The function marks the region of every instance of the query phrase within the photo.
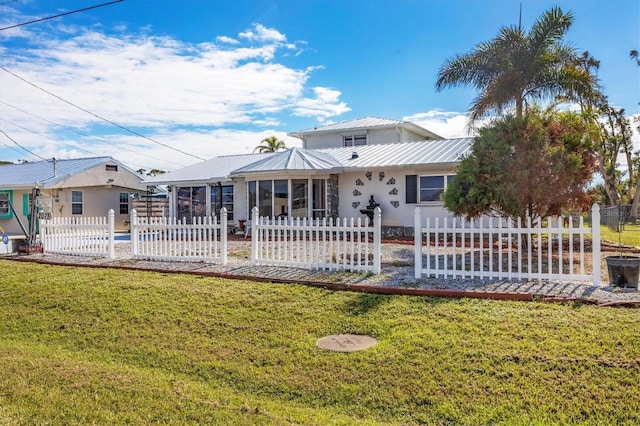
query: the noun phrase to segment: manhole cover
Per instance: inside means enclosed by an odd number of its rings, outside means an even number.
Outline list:
[[[377,344],[377,340],[370,336],[365,335],[343,334],[325,336],[317,341],[317,346],[323,349],[340,352],[351,352],[366,349]]]

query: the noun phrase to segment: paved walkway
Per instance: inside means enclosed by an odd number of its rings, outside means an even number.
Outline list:
[[[450,297],[478,297],[499,299],[579,301],[587,303],[640,305],[640,293],[635,289],[621,288],[609,285],[606,268],[603,264],[602,286],[594,286],[589,283],[570,283],[523,281],[508,281],[468,279],[423,278],[416,280],[414,276],[413,244],[382,243],[382,273],[378,275],[338,271],[308,270],[298,268],[250,266],[250,241],[242,238],[236,238],[229,241],[228,264],[224,266],[200,262],[161,262],[130,259],[130,242],[123,241],[116,244],[116,259],[45,254],[13,255],[3,257],[24,261],[94,267],[107,267],[195,274],[264,281],[307,284],[341,290],[394,294],[408,294]],[[609,253],[603,253],[602,259]]]

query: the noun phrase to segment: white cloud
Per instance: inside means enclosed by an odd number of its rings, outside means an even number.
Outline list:
[[[175,148],[207,158],[226,153],[250,152],[266,136],[274,134],[289,142],[284,131],[276,129],[285,116],[301,116],[320,121],[350,110],[338,90],[308,86],[310,74],[323,66],[315,64],[296,69],[279,62],[280,57],[303,42],[287,43],[285,35],[258,24],[237,37],[252,42],[250,46],[226,36],[219,36],[216,43],[185,43],[175,39],[144,34],[122,33],[115,35],[84,28],[65,27],[63,32],[31,34],[28,48],[4,49],[2,66],[28,82],[0,70],[2,118],[18,125],[0,121],[1,128],[27,148],[44,157],[68,158],[89,155],[77,147],[102,155],[111,155],[124,161],[138,162],[140,166],[171,169],[198,161],[118,129],[38,89],[35,85],[91,112]],[[17,154],[4,145],[19,149],[1,135],[0,158],[16,158]],[[81,136],[63,130],[59,125],[71,127],[91,137]],[[95,137],[109,142],[98,142]]]
[[[247,30],[239,34],[239,37],[252,41],[265,42],[286,42],[286,36],[282,34],[275,29],[267,28],[260,24],[254,24],[254,30]]]
[[[473,130],[470,133],[468,116],[463,113],[457,112],[447,112],[436,109],[431,111],[419,113],[409,116],[403,118],[403,120],[415,123],[445,138],[454,138],[469,137],[474,135]]]

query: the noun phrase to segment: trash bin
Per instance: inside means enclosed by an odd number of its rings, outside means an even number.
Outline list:
[[[607,264],[610,284],[621,287],[638,288],[638,283],[640,267],[640,257],[632,256],[618,255],[616,256],[609,256],[605,258]]]

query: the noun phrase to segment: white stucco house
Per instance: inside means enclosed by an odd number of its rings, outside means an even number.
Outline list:
[[[26,226],[33,199],[32,192],[35,187],[39,189],[42,203],[39,210],[49,213],[54,217],[104,217],[109,209],[113,209],[115,213],[115,226],[117,230],[126,229],[126,222],[129,218],[130,202],[132,196],[141,196],[147,194],[147,186],[142,181],[143,177],[112,157],[96,157],[64,160],[50,160],[17,164],[0,165],[0,230],[9,235],[24,235],[20,223]]]
[[[472,138],[445,139],[413,123],[373,117],[367,117],[289,133],[303,141],[303,147],[267,154],[252,154],[221,156],[189,167],[144,180],[146,185],[167,185],[170,192],[169,213],[179,218],[216,214],[226,206],[229,221],[250,220],[250,209],[257,205],[261,216],[277,216],[318,218],[329,217],[365,217],[361,211],[367,207],[372,196],[382,211],[382,228],[387,235],[411,235],[413,231],[413,217],[416,206],[432,217],[451,216],[440,201],[440,195],[454,174],[461,158],[470,151]]]

